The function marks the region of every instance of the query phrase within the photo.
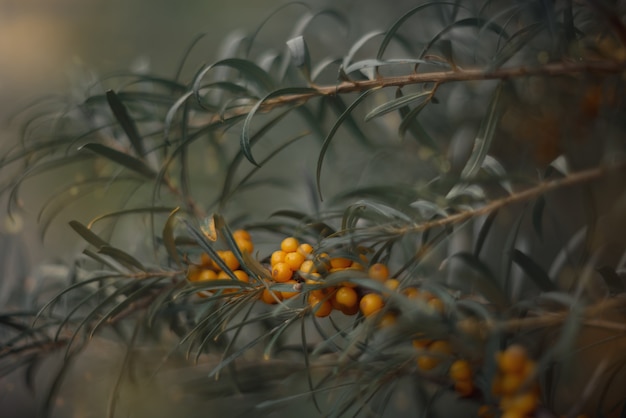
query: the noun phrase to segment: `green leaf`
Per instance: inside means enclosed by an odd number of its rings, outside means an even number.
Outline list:
[[[109,246],[109,243],[101,238],[84,225],[77,221],[74,220],[69,222],[70,227],[76,231],[83,239],[98,249],[102,247]]]
[[[405,96],[398,97],[378,106],[368,113],[365,117],[366,122],[374,118],[381,116],[399,109],[412,103],[419,100],[425,100],[432,95],[433,91],[426,91],[412,94]]]
[[[115,117],[123,129],[131,143],[132,146],[139,157],[145,155],[145,150],[142,139],[133,120],[130,116],[125,106],[114,91],[108,90],[106,94],[107,101]]]
[[[80,147],[79,150],[87,149],[111,161],[146,177],[149,179],[156,179],[156,172],[143,161],[128,154],[98,143],[89,143]]]
[[[287,45],[294,65],[299,68],[306,80],[310,82],[311,80],[311,65],[309,51],[306,43],[303,36],[298,36],[298,37],[291,39],[287,41]]]
[[[242,128],[240,139],[241,148],[245,157],[253,164],[257,166],[258,165],[251,153],[251,147],[250,128],[251,122],[256,113],[266,101],[273,98],[277,98],[281,96],[299,95],[303,96],[303,100],[309,97],[321,95],[316,89],[304,87],[295,87],[293,88],[286,88],[277,90],[270,93],[257,102],[247,115]]]
[[[106,255],[110,257],[121,264],[131,269],[135,268],[141,271],[146,271],[146,268],[135,258],[129,254],[117,248],[107,245],[105,245],[98,248],[98,253]]]
[[[461,180],[470,180],[476,175],[483,165],[485,159],[493,141],[497,125],[504,110],[504,106],[500,104],[503,86],[503,82],[500,82],[495,90],[488,108],[486,117],[483,120],[474,141],[473,148],[470,156],[460,175]],[[449,199],[454,197],[461,193],[466,185],[455,185],[445,197]]]
[[[181,260],[176,247],[174,235],[174,230],[176,222],[176,215],[181,208],[178,207],[171,211],[164,226],[162,234],[163,242],[166,250],[170,258],[180,267],[182,267]]]
[[[538,265],[535,261],[524,253],[517,249],[514,249],[512,255],[513,262],[519,266],[526,274],[533,283],[543,292],[549,292],[559,290],[542,267]]]
[[[340,116],[331,129],[324,140],[323,144],[318,157],[316,173],[316,183],[319,197],[323,201],[320,178],[321,180],[321,172],[324,158],[329,146],[337,131],[343,122],[345,120],[349,117],[354,109],[366,98],[371,94],[377,91],[380,87],[376,87],[363,93],[352,103],[348,107]]]
[[[495,210],[488,215],[485,220],[479,231],[474,248],[474,256],[478,258],[480,255],[481,250],[493,223],[499,211]]]

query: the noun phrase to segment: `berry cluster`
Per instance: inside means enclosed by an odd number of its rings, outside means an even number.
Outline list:
[[[495,376],[492,382],[492,391],[493,395],[499,398],[499,407],[502,412],[501,418],[520,418],[531,416],[535,411],[539,404],[539,386],[535,379],[535,362],[529,358],[526,349],[522,346],[517,344],[513,344],[503,351],[498,353],[496,358],[498,367],[498,372]]]

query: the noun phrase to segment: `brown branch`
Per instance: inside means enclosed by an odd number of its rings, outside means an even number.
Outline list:
[[[536,67],[528,67],[524,66],[504,68],[500,68],[490,71],[481,68],[475,69],[458,69],[454,71],[439,71],[407,74],[402,76],[380,77],[372,80],[360,81],[345,81],[335,85],[325,86],[310,85],[315,91],[310,93],[285,95],[266,100],[260,108],[258,112],[268,112],[275,108],[289,104],[302,104],[315,97],[335,96],[340,94],[357,93],[377,88],[394,87],[402,87],[408,85],[428,83],[434,83],[441,84],[449,82],[466,81],[504,80],[516,78],[535,76],[560,76],[587,73],[616,74],[626,72],[626,63],[612,60],[604,60],[600,61],[574,62],[563,62],[551,63]],[[215,115],[214,121],[227,119],[249,113],[254,105],[247,105],[234,110],[227,115]]]
[[[411,232],[422,232],[431,229],[461,223],[476,217],[489,214],[503,207],[516,203],[530,200],[554,190],[596,180],[601,178],[611,171],[626,169],[626,161],[614,165],[608,166],[602,166],[574,173],[562,178],[548,181],[541,182],[536,186],[491,202],[479,208],[460,212],[456,214],[443,218],[411,226],[399,228],[385,228],[385,230],[393,234],[403,234]]]

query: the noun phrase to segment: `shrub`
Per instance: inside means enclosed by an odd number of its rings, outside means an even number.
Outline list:
[[[6,374],[16,367],[41,363],[54,352],[64,353],[63,362],[50,380],[40,410],[49,415],[67,382],[67,373],[91,345],[114,343],[125,350],[106,397],[108,415],[142,414],[132,402],[148,379],[136,376],[138,369],[157,377],[185,364],[185,372],[168,382],[169,409],[149,409],[161,397],[145,395],[142,411],[204,416],[207,410],[190,408],[199,398],[217,413],[277,415],[348,416],[622,416],[624,412],[624,254],[624,84],[626,28],[619,2],[432,2],[415,5],[387,28],[374,28],[347,42],[336,37],[326,46],[322,34],[351,20],[332,10],[306,11],[282,52],[263,48],[254,33],[229,42],[230,56],[203,66],[188,80],[141,74],[119,74],[89,88],[87,98],[69,107],[42,101],[25,112],[24,137],[1,161],[4,168],[21,161],[23,172],[3,185],[14,211],[24,181],[55,173],[59,186],[42,205],[40,216],[43,234],[75,206],[91,198],[100,208],[85,207],[69,225],[87,245],[71,264],[57,294],[35,292],[28,310],[3,313],[2,359]]]

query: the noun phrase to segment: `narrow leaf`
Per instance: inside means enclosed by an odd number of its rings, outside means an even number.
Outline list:
[[[176,215],[181,208],[177,207],[170,213],[166,222],[163,229],[162,236],[165,248],[167,252],[171,259],[175,261],[180,268],[182,265],[181,260],[176,247],[174,233],[174,229],[176,221]]]
[[[299,68],[306,80],[310,82],[311,80],[311,65],[309,51],[306,43],[303,36],[298,36],[298,37],[291,39],[287,41],[287,45],[294,64],[298,68]]]
[[[76,231],[82,238],[90,244],[97,248],[99,248],[110,245],[104,240],[97,235],[84,225],[77,221],[74,220],[69,222],[70,227]]]
[[[129,254],[117,248],[107,245],[99,247],[98,253],[106,255],[112,258],[116,261],[125,266],[129,268],[135,268],[142,271],[146,271],[146,268],[135,258]]]
[[[537,264],[534,260],[524,253],[517,249],[513,250],[512,258],[513,262],[518,265],[541,291],[548,292],[559,290],[557,288],[543,268]]]
[[[156,172],[143,161],[128,154],[98,143],[89,143],[80,147],[79,150],[86,149],[91,151],[113,162],[144,176],[150,179],[156,178]]]
[[[126,106],[122,102],[114,91],[108,90],[106,94],[107,101],[115,117],[123,129],[130,141],[133,148],[139,157],[145,155],[145,150],[142,139],[133,120],[128,113]]]
[[[426,91],[404,96],[393,99],[388,102],[376,107],[365,116],[365,120],[366,122],[374,118],[381,116],[399,109],[421,99],[424,100],[431,96],[433,92],[431,91]]]

